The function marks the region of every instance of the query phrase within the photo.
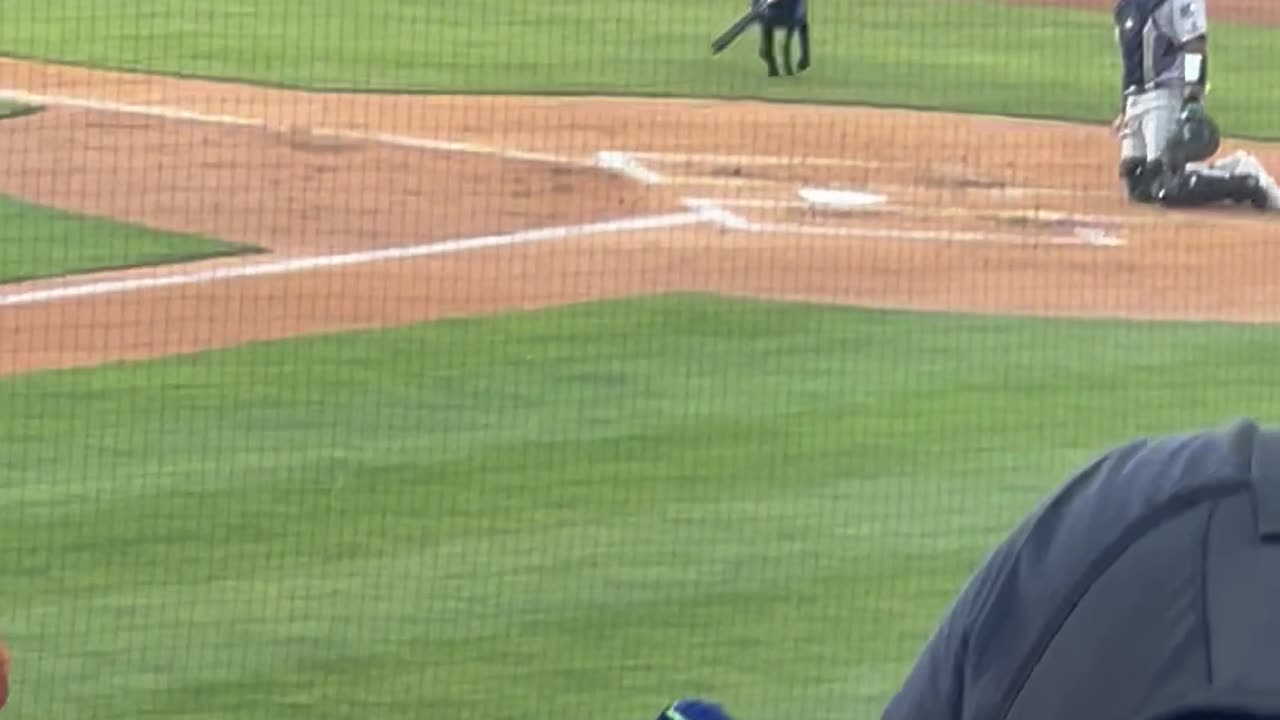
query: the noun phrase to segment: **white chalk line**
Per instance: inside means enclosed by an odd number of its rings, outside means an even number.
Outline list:
[[[869,182],[861,184],[866,188],[886,192],[921,194],[957,193],[962,192],[1012,198],[1023,198],[1031,196],[1096,197],[1114,198],[1114,192],[1021,186],[965,187],[960,186],[939,188],[922,185],[907,185],[891,183]],[[664,184],[673,186],[741,188],[774,188],[804,184],[799,180],[703,175],[676,175],[666,174],[664,178]]]
[[[1011,245],[1079,245],[1101,247],[1116,247],[1124,244],[1122,240],[1089,229],[1085,232],[1076,232],[1069,236],[1033,237],[1021,234],[963,231],[910,230],[872,227],[859,228],[849,227],[830,227],[791,223],[753,223],[744,230],[754,233],[816,235],[824,236],[917,241],[1012,244]]]
[[[178,286],[194,285],[247,278],[287,274],[460,253],[475,250],[515,246],[605,234],[665,229],[707,222],[707,217],[696,212],[680,212],[582,224],[551,227],[366,251],[285,259],[240,266],[221,267],[198,271],[182,271],[115,280],[95,281],[43,289],[0,292],[0,308],[52,302],[77,298],[118,294]]]
[[[739,214],[729,211],[720,203],[714,200],[698,198],[683,198],[681,203],[708,221],[715,223],[728,230],[750,230],[752,226],[751,222]]]
[[[529,151],[470,142],[435,139],[391,133],[315,127],[304,129],[309,135],[427,150],[491,155],[509,159],[579,167],[602,167],[601,156],[612,157],[624,166],[611,168],[646,184],[701,184],[735,186],[774,186],[787,181],[746,178],[721,178],[713,176],[666,176],[642,164],[638,160],[698,162],[735,162],[753,165],[800,165],[875,168],[917,168],[918,164],[901,161],[871,161],[856,159],[696,153],[677,153],[653,151],[603,151],[590,158]],[[39,94],[13,88],[0,88],[0,99],[35,105],[68,107],[199,123],[260,129],[264,131],[286,134],[300,129],[291,125],[273,125],[263,119],[193,111],[169,106],[119,102],[62,95]],[[1001,188],[964,188],[965,190],[1012,194],[1030,193],[1111,196],[1109,192],[1094,190],[1071,190],[1056,188],[1005,187]],[[884,185],[885,189],[904,189],[920,193],[921,187]],[[945,171],[964,172],[963,166],[936,166]]]
[[[881,168],[896,166],[914,166],[908,163],[890,163],[857,159],[792,156],[729,154],[666,152],[659,151],[625,151],[633,158],[661,163],[729,163],[741,165],[766,166],[776,166],[780,165],[800,167],[815,166]]]
[[[949,207],[901,206],[886,204],[861,207],[853,207],[832,212],[837,215],[848,214],[872,215],[877,214],[900,214],[971,218],[975,217],[1048,222],[1074,222],[1084,224],[1133,224],[1147,221],[1142,218],[1118,215],[1083,214],[1043,209],[986,210],[979,208]],[[696,197],[685,199],[696,204],[709,203],[729,208],[774,210],[795,209],[815,209],[812,204],[804,200],[771,199],[763,198],[709,198]]]
[[[842,167],[873,169],[909,169],[937,173],[952,173],[961,177],[953,178],[930,176],[929,180],[936,183],[955,183],[938,188],[922,185],[876,184],[876,188],[888,191],[933,192],[940,190],[949,192],[960,191],[1020,197],[1031,195],[1060,195],[1076,197],[1100,197],[1113,198],[1116,193],[1105,189],[997,185],[990,187],[962,185],[970,170],[963,164],[938,164],[921,166],[919,162],[825,157],[672,152],[660,151],[625,151],[631,158],[660,164],[727,163],[745,166]],[[678,174],[667,173],[664,183],[674,185],[699,185],[737,187],[760,187],[795,184],[792,180],[761,178],[726,177],[716,175]]]
[[[837,227],[798,223],[756,222],[728,210],[718,199],[682,197],[683,204],[708,221],[718,224],[724,229],[760,234],[789,234],[898,240],[1011,244],[1022,245],[1069,245],[1100,247],[1118,247],[1126,244],[1123,240],[1096,228],[1088,227],[1075,227],[1070,234],[1040,237],[1023,234],[976,231],[932,230],[914,230],[880,227]]]
[[[1077,226],[1067,235],[1037,237],[1021,234],[968,231],[907,230],[877,227],[834,227],[795,223],[761,223],[752,221],[727,209],[731,207],[750,208],[779,208],[779,202],[766,199],[683,197],[682,204],[709,222],[719,225],[722,229],[758,233],[781,233],[904,240],[928,240],[948,242],[991,242],[1009,244],[1085,245],[1099,247],[1115,247],[1124,245],[1124,241],[1097,228]],[[677,177],[663,176],[640,162],[642,158],[652,161],[692,159],[715,162],[738,162],[742,164],[778,164],[791,159],[768,156],[697,154],[615,150],[597,152],[596,161],[598,166],[613,170],[644,184],[702,184],[707,176]],[[1087,219],[1050,211],[993,211],[986,216],[1009,219],[1081,222],[1101,222],[1098,218]],[[904,215],[971,218],[984,216],[981,210],[954,207],[932,208],[909,207],[900,209],[888,209],[889,213]],[[781,201],[783,207],[803,207],[814,209],[813,204],[805,201]],[[835,159],[819,159],[822,164],[843,165],[861,162]],[[887,209],[877,206],[867,214],[885,213]],[[733,184],[753,179],[723,178]],[[764,180],[764,184],[777,186],[786,182]]]
[[[388,260],[403,259],[544,240],[708,221],[727,229],[754,232],[790,232],[884,237],[898,239],[976,239],[980,236],[994,242],[1022,237],[986,234],[919,231],[831,228],[784,224],[752,223],[718,202],[696,202],[689,206],[692,212],[638,219],[659,222],[657,226],[635,225],[620,221],[542,229],[373,251],[288,259],[251,265],[121,280],[92,282],[34,291],[0,294],[0,306],[21,305],[76,297],[117,293],[238,278],[298,272]],[[427,150],[491,155],[512,159],[582,167],[597,167],[613,170],[646,185],[669,184],[672,180],[641,163],[641,159],[652,161],[717,162],[762,165],[791,164],[863,168],[914,167],[911,163],[869,161],[854,159],[634,151],[601,151],[589,159],[518,150],[473,143],[347,129],[315,127],[304,130],[313,137],[330,137]],[[186,110],[181,108],[32,93],[23,90],[0,88],[0,99],[35,105],[66,107],[287,133],[299,129],[291,125],[272,126],[267,120]],[[727,184],[745,179],[724,178]]]
[[[263,119],[197,112],[168,106],[128,103],[60,95],[37,94],[17,89],[0,88],[0,100],[32,105],[66,107],[104,112],[217,125],[251,128],[285,134],[304,129],[294,125],[273,125]],[[591,159],[519,150],[469,142],[442,140],[382,132],[371,132],[339,128],[309,127],[304,131],[314,137],[326,137],[427,150],[492,155],[510,159],[590,168],[594,164]]]
[[[653,185],[664,184],[666,180],[664,176],[654,171],[637,161],[628,153],[617,151],[600,151],[595,155],[595,166],[617,172],[636,181],[646,185]]]
[[[716,184],[728,186],[769,186],[786,182],[763,179],[739,178],[720,178],[712,176],[664,176],[651,168],[639,164],[639,160],[686,162],[732,162],[751,165],[797,165],[874,168],[919,168],[917,163],[901,161],[871,161],[858,159],[645,151],[604,151],[591,158],[528,151],[470,142],[443,140],[391,133],[317,127],[305,129],[310,135],[428,150],[490,155],[511,159],[579,167],[601,167],[600,155],[622,155],[627,168],[614,168],[646,184]],[[25,104],[68,107],[199,123],[260,129],[268,132],[287,133],[300,129],[289,125],[273,125],[263,119],[193,111],[170,106],[130,103],[69,96],[34,93],[14,88],[0,88],[0,99]],[[1012,194],[1061,194],[1077,196],[1112,196],[1110,192],[1100,190],[1020,187],[963,189]],[[939,170],[964,173],[964,166],[938,165]],[[885,186],[886,188],[922,191],[918,186]]]

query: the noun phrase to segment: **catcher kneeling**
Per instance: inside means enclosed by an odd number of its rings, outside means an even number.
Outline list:
[[[1117,0],[1115,8],[1115,32],[1123,69],[1123,110],[1113,126],[1121,138],[1120,176],[1132,201],[1176,207],[1191,207],[1225,202],[1248,203],[1259,209],[1280,209],[1280,189],[1256,158],[1242,150],[1216,161],[1209,160],[1218,152],[1221,140],[1218,129],[1203,107],[1203,97],[1208,88],[1207,18],[1204,0]]]
[[[1260,210],[1280,210],[1280,188],[1256,157],[1242,150],[1212,161],[1221,144],[1219,129],[1198,101],[1191,101],[1170,113],[1169,121],[1152,123],[1150,118],[1122,121],[1120,130],[1122,149],[1120,172],[1130,199],[1144,203],[1154,203],[1171,207],[1191,207],[1222,203],[1249,204]],[[1168,134],[1164,141],[1144,136],[1143,127],[1166,128]]]

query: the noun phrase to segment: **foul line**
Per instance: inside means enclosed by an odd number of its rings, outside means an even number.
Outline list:
[[[551,227],[509,233],[448,240],[432,243],[367,251],[279,260],[247,265],[116,280],[99,281],[35,290],[0,293],[0,307],[27,305],[86,297],[117,294],[168,287],[201,284],[245,278],[277,275],[458,253],[474,250],[522,245],[594,235],[670,228],[707,222],[707,218],[697,212],[683,212],[575,225]]]
[[[0,88],[0,99],[23,104],[63,107],[198,123],[259,129],[264,131],[285,134],[298,130],[298,126],[269,124],[266,120],[229,115],[204,113],[174,107],[128,103],[58,95],[43,95],[10,88]],[[320,138],[332,138],[363,142],[369,142],[425,150],[491,155],[508,159],[583,167],[593,167],[592,159],[518,150],[475,143],[433,139],[382,132],[370,132],[346,129],[308,127],[303,129],[310,135]]]

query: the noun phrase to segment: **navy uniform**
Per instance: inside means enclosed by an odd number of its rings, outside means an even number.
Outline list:
[[[704,699],[690,698],[675,701],[666,708],[657,716],[656,720],[734,720],[719,703]]]
[[[1245,419],[1226,429],[1136,439],[1119,445],[1086,466],[1037,508],[996,548],[958,596],[881,717],[886,720],[1188,720],[1193,717],[1280,719],[1280,500],[1280,434]]]
[[[1262,209],[1269,204],[1268,188],[1258,174],[1205,165],[1189,166],[1169,157],[1166,145],[1178,126],[1179,115],[1188,103],[1201,103],[1208,86],[1207,19],[1205,0],[1118,0],[1114,11],[1115,32],[1123,66],[1122,91],[1123,111],[1118,123],[1121,146],[1120,173],[1131,200],[1175,206],[1200,205],[1226,201],[1249,202]]]

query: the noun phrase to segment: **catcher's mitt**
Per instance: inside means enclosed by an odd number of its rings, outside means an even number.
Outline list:
[[[1221,142],[1220,132],[1216,124],[1206,111],[1202,103],[1193,101],[1186,104],[1179,115],[1171,136],[1166,145],[1164,153],[1164,164],[1167,169],[1176,172],[1181,170],[1187,163],[1204,161],[1210,158],[1218,152]]]

